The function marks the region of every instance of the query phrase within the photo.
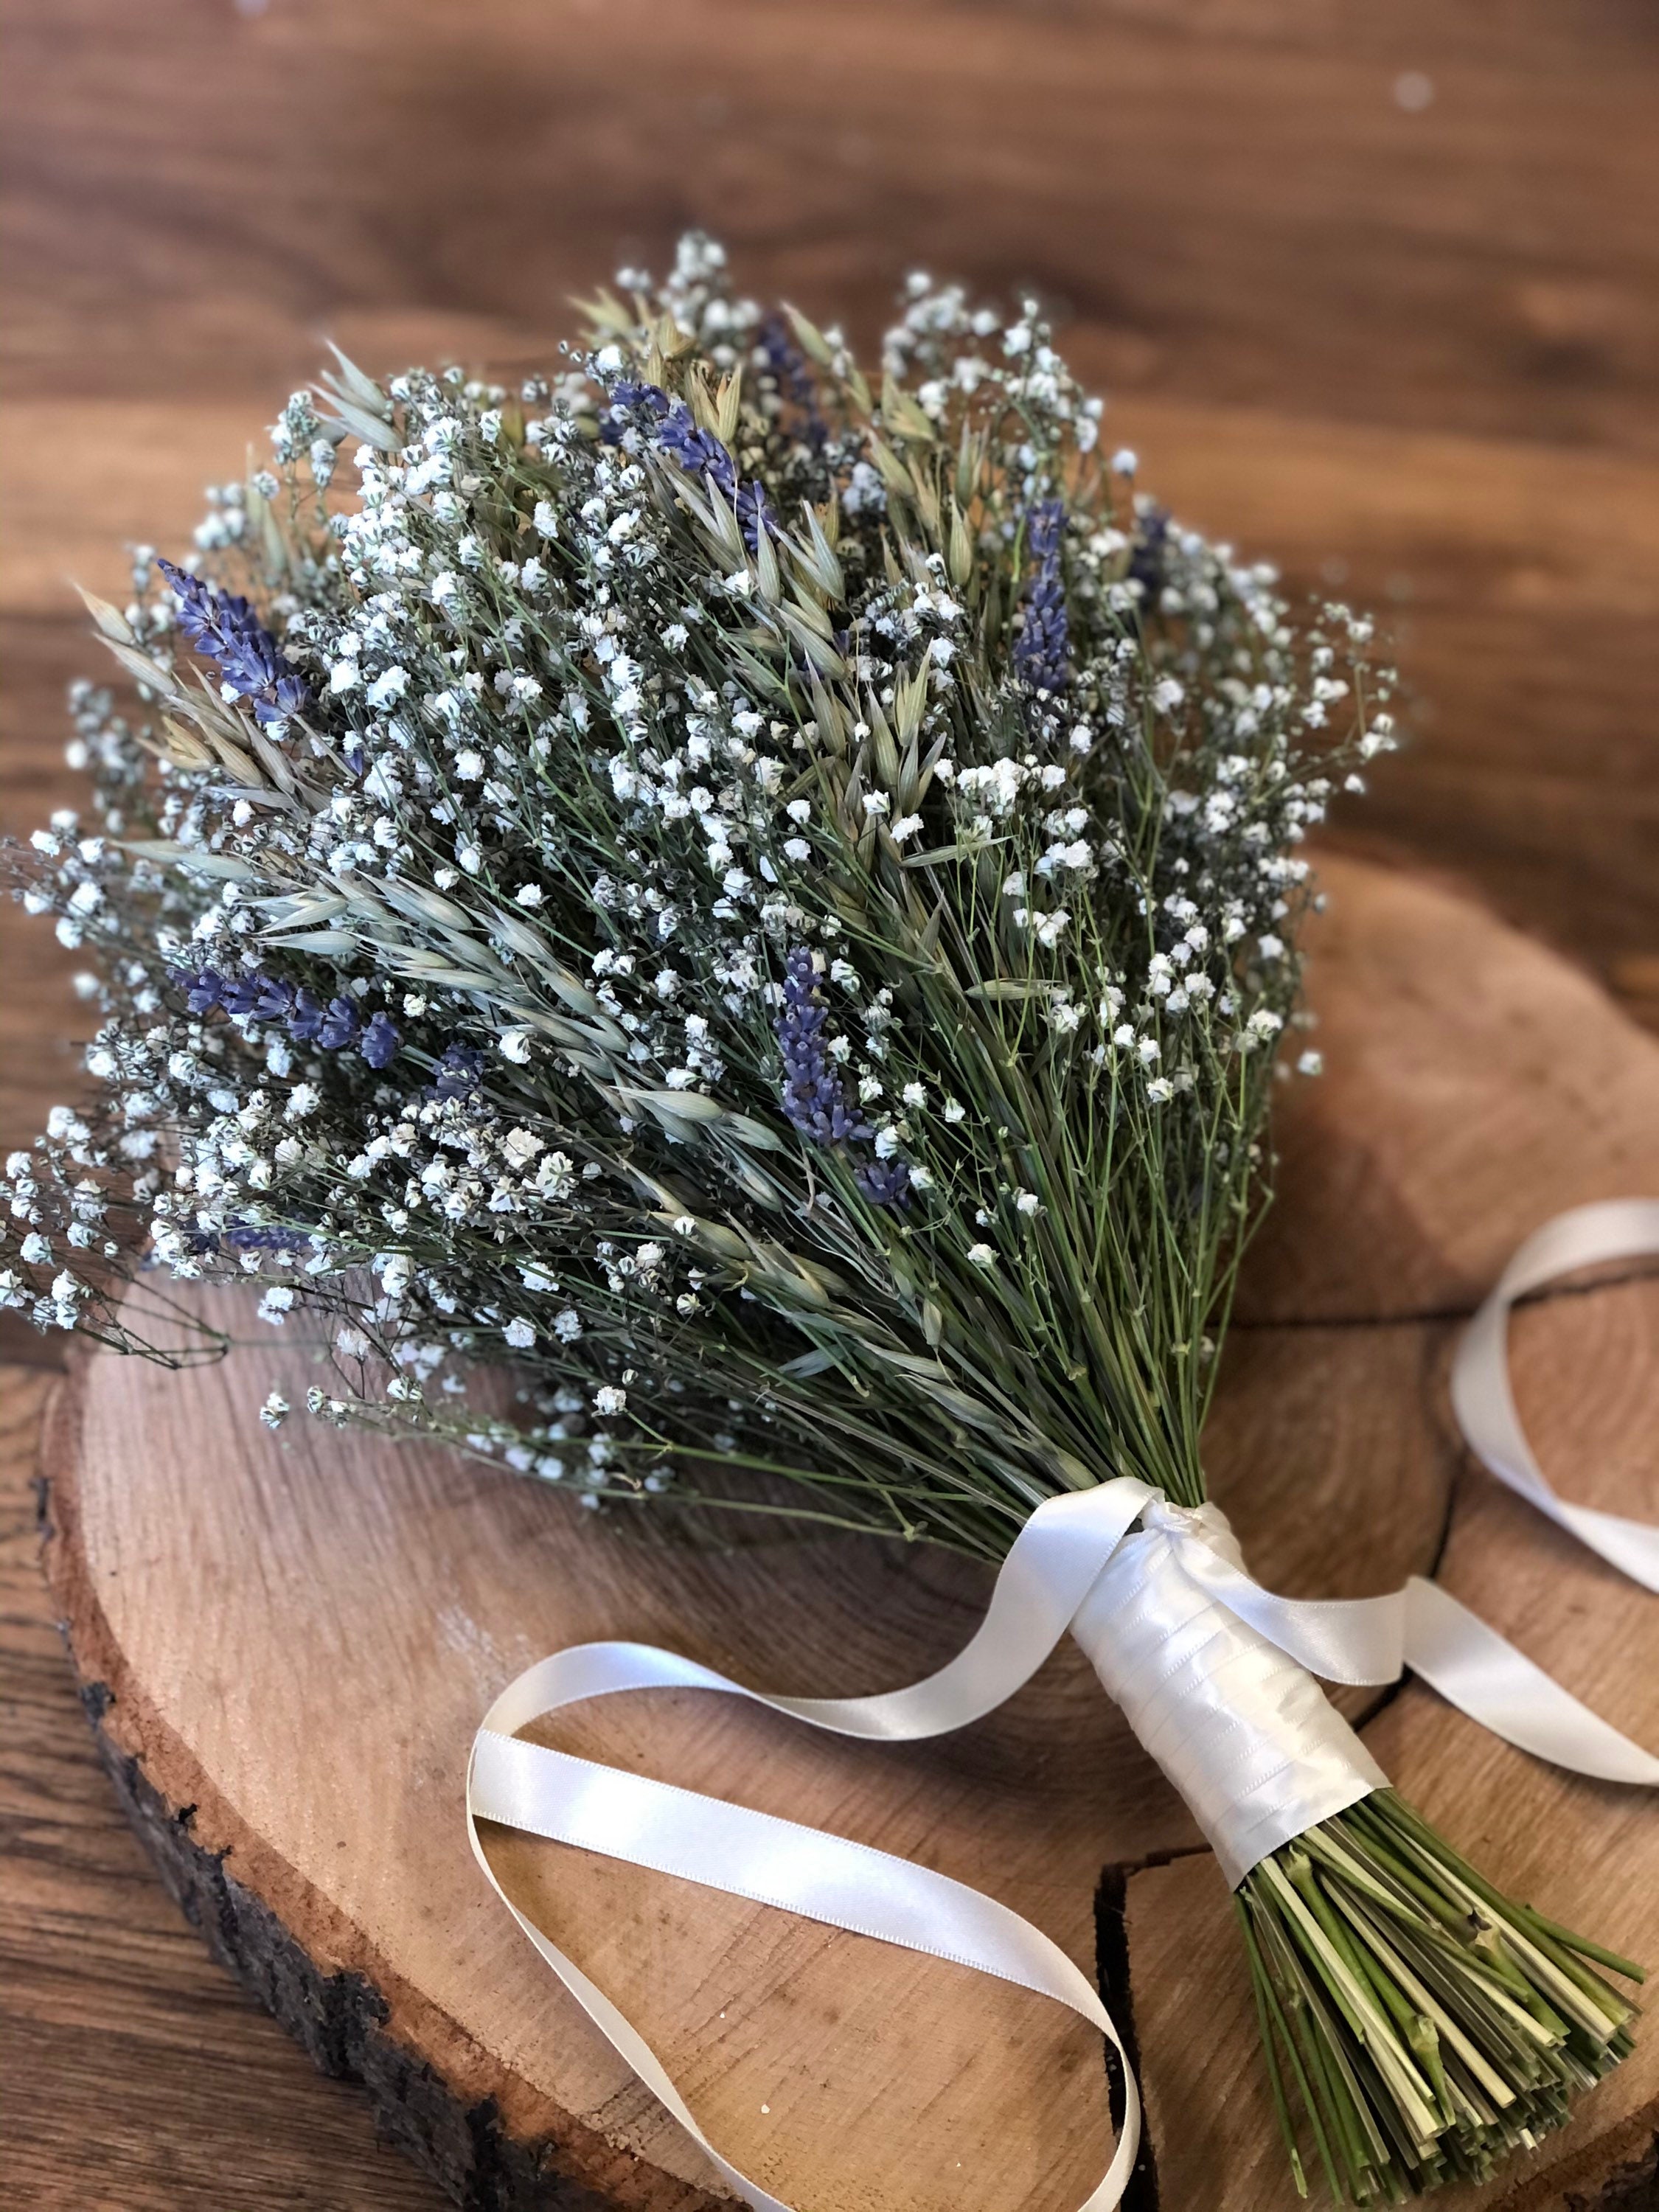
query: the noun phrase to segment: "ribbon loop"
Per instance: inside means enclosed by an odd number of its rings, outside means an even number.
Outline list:
[[[1559,1496],[1539,1465],[1524,1436],[1510,1380],[1507,1324],[1515,1301],[1567,1272],[1620,1260],[1659,1255],[1659,1200],[1617,1200],[1583,1205],[1553,1218],[1522,1243],[1471,1322],[1455,1358],[1450,1385],[1454,1411],[1468,1443],[1500,1480],[1629,1577],[1659,1594],[1659,1527],[1570,1503]]]
[[[1080,2212],[1114,2212],[1138,2155],[1141,2118],[1138,2089],[1120,2033],[1091,1983],[1050,1938],[1000,1903],[940,1874],[842,1838],[520,1740],[515,1733],[538,1718],[596,1696],[647,1688],[697,1688],[739,1695],[819,1728],[872,1741],[915,1740],[952,1730],[1006,1701],[1050,1655],[1128,1528],[1158,1493],[1130,1477],[1048,1502],[1021,1532],[1000,1574],[985,1620],[962,1654],[933,1676],[907,1689],[863,1698],[809,1700],[766,1696],[681,1656],[635,1643],[600,1643],[568,1648],[526,1669],[497,1696],[475,1738],[467,1782],[467,1820],[473,1853],[486,1876],[546,1963],[755,2212],[790,2212],[714,2148],[644,2037],[503,1893],[483,1850],[477,1822],[489,1820],[697,1882],[995,1976],[1050,1997],[1092,2023],[1116,2050],[1124,2078],[1125,2114],[1109,2170]]]
[[[1138,2155],[1141,2114],[1137,2087],[1116,2028],[1091,1984],[1052,1940],[1007,1908],[947,1877],[840,1837],[517,1740],[532,1720],[593,1697],[647,1688],[695,1688],[743,1696],[814,1726],[867,1741],[906,1741],[954,1730],[995,1709],[1030,1677],[1070,1628],[1188,1799],[1235,1883],[1273,1848],[1386,1780],[1307,1677],[1352,1684],[1388,1684],[1410,1668],[1467,1714],[1511,1744],[1577,1772],[1609,1782],[1659,1786],[1659,1759],[1598,1717],[1447,1592],[1420,1577],[1381,1597],[1305,1601],[1270,1594],[1251,1577],[1219,1510],[1176,1508],[1146,1484],[1127,1476],[1044,1503],[1011,1547],[979,1630],[953,1661],[919,1684],[861,1699],[767,1697],[687,1658],[645,1644],[607,1642],[569,1648],[529,1668],[497,1696],[475,1739],[467,1784],[468,1830],[477,1860],[537,1951],[754,2212],[790,2211],[714,2149],[649,2045],[604,1995],[499,1889],[477,1826],[491,1820],[673,1875],[999,1977],[1063,2003],[1105,2035],[1123,2063],[1126,2112],[1109,2170],[1080,2212],[1114,2212]],[[1521,1247],[1464,1335],[1452,1370],[1453,1404],[1468,1443],[1499,1479],[1632,1578],[1659,1592],[1659,1528],[1561,1501],[1527,1447],[1508,1378],[1507,1321],[1514,1300],[1569,1268],[1659,1252],[1659,1201],[1625,1200],[1582,1207],[1548,1224]]]

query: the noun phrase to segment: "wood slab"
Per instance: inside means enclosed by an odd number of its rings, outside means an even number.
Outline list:
[[[270,1438],[252,1417],[272,1384],[304,1391],[305,1346],[276,1337],[183,1377],[107,1358],[84,1363],[59,1402],[49,1439],[49,1571],[117,1778],[171,1882],[214,1944],[328,2068],[362,2076],[386,2125],[467,2206],[682,2208],[723,2201],[713,2174],[546,1975],[475,1874],[459,1814],[467,1744],[489,1698],[519,1667],[563,1642],[620,1633],[671,1644],[744,1679],[786,1690],[855,1692],[910,1680],[960,1646],[980,1613],[987,1577],[945,1555],[855,1539],[686,1550],[520,1480],[303,1425]],[[1659,1051],[1567,966],[1452,896],[1328,856],[1332,905],[1313,972],[1330,1075],[1286,1091],[1286,1198],[1252,1261],[1251,1320],[1232,1337],[1209,1443],[1214,1483],[1264,1580],[1291,1591],[1359,1595],[1434,1565],[1449,1524],[1453,1585],[1621,1723],[1655,1739],[1651,1605],[1462,1470],[1442,1384],[1456,1316],[1527,1228],[1575,1198],[1659,1188]],[[803,2209],[1073,2206],[1101,2171],[1109,2145],[1096,2039],[1040,2002],[956,1968],[559,1847],[501,1834],[491,1852],[508,1886],[655,2040],[705,2125],[750,2173]],[[1068,1646],[1001,1714],[937,1745],[892,1749],[844,1744],[694,1694],[631,1698],[561,1722],[560,1743],[916,1856],[1006,1899],[1051,1933],[1132,2014],[1152,2116],[1141,2212],[1285,2203],[1219,1881],[1188,1819]],[[1560,1778],[1490,1743],[1424,1693],[1407,1689],[1367,1723],[1400,1783],[1546,1909],[1659,1961],[1659,1823],[1650,1801]],[[1592,1459],[1626,1510],[1659,1510],[1613,1443],[1638,1429],[1629,1394],[1659,1365],[1659,1301],[1624,1287],[1530,1309],[1516,1333],[1531,1414],[1573,1495],[1593,1497]],[[1659,2039],[1650,2039],[1562,2141],[1507,2178],[1530,2205],[1607,2203],[1659,2115]]]

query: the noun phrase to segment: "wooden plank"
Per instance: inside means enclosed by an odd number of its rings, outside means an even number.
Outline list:
[[[851,1540],[691,1553],[595,1521],[542,1486],[313,1428],[269,1440],[251,1417],[267,1389],[303,1389],[310,1358],[283,1342],[183,1376],[100,1358],[51,1450],[54,1577],[82,1676],[112,1691],[101,1734],[144,1778],[138,1812],[175,1885],[196,1893],[195,1851],[226,1852],[239,1890],[222,1954],[300,2033],[317,1978],[366,1986],[385,2027],[358,2043],[382,2118],[464,2200],[475,2172],[453,2153],[458,2136],[493,2171],[550,2169],[569,2185],[643,2212],[718,2198],[697,2154],[559,1991],[477,1877],[459,1817],[466,1749],[481,1710],[507,1674],[549,1647],[610,1633],[666,1642],[738,1676],[787,1689],[870,1689],[921,1676],[961,1646],[984,1604],[984,1571],[940,1555]],[[661,2048],[704,2122],[765,2185],[796,2203],[902,2203],[921,2212],[1079,2202],[1109,2148],[1095,2038],[1042,2000],[945,1966],[599,1859],[503,1834],[489,1848],[505,1883]],[[1070,1646],[1000,1715],[945,1743],[880,1750],[812,1736],[775,1718],[693,1696],[628,1699],[560,1725],[559,1744],[915,1856],[1016,1905],[1091,1968],[1101,1866],[1196,1847],[1191,1824]],[[1425,1362],[1421,1329],[1340,1332],[1325,1349],[1338,1428],[1304,1420],[1303,1396],[1284,1387],[1305,1332],[1250,1332],[1222,1425],[1223,1483],[1270,1575],[1308,1588],[1372,1587],[1431,1557],[1451,1459],[1410,1384]],[[1334,1512],[1310,1511],[1301,1482],[1352,1481],[1357,1462],[1389,1503],[1360,1553]],[[528,2179],[499,2196],[515,2212],[560,2200]],[[184,1800],[196,1807],[187,1840],[149,1810]],[[465,2107],[499,2112],[467,2139],[455,2123]]]
[[[54,1610],[39,1571],[34,1477],[39,1421],[52,1375],[0,1366],[0,2147],[6,2203],[37,2212],[179,2212],[177,2208],[231,2204],[325,2212],[371,2203],[386,2212],[432,2212],[441,2200],[433,2185],[377,2140],[368,2113],[345,2084],[318,2077],[301,2054],[213,1963],[161,1889],[121,1813],[79,1709]]]
[[[11,356],[40,387],[164,391],[175,377],[261,390],[310,366],[301,332],[347,301],[379,312],[422,304],[544,330],[563,297],[619,255],[661,257],[687,219],[704,220],[744,249],[757,286],[807,295],[871,331],[904,269],[920,261],[997,288],[1032,281],[1096,334],[1115,386],[1403,425],[1431,425],[1655,453],[1656,153],[1650,124],[1659,46],[1650,11],[1601,0],[1566,21],[1538,5],[1427,4],[1336,17],[1316,0],[1234,0],[1227,6],[983,8],[846,0],[829,35],[818,9],[751,0],[507,0],[458,13],[441,0],[378,0],[343,11],[314,0],[204,18],[185,0],[159,0],[139,19],[95,0],[11,9]],[[1413,112],[1395,94],[1402,71],[1431,82],[1431,103]]]

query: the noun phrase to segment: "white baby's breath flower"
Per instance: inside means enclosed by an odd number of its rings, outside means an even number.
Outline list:
[[[994,1247],[981,1241],[969,1246],[967,1255],[969,1261],[978,1267],[988,1269],[995,1266],[997,1256]]]
[[[518,1350],[530,1350],[537,1341],[537,1332],[532,1323],[522,1316],[515,1316],[507,1322],[502,1331],[503,1336],[508,1346]]]

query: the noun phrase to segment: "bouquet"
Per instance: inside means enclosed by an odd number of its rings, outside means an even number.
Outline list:
[[[511,393],[450,371],[373,381],[346,360],[282,411],[271,468],[216,494],[188,567],[138,553],[131,604],[90,611],[143,706],[136,719],[88,685],[73,700],[95,812],[38,832],[23,898],[88,955],[95,1096],[9,1161],[3,1303],[163,1359],[215,1348],[166,1283],[251,1279],[263,1320],[326,1312],[333,1369],[311,1412],[493,1458],[605,1510],[772,1516],[947,1545],[994,1563],[1045,1499],[1131,1474],[1178,1510],[1206,1510],[1201,1436],[1239,1264],[1269,1189],[1267,1119],[1276,1079],[1319,1069],[1297,1046],[1299,927],[1316,896],[1300,843],[1394,733],[1370,623],[1340,604],[1292,611],[1273,574],[1180,526],[1142,492],[1029,301],[1011,321],[916,277],[872,384],[838,333],[734,296],[719,247],[689,238],[665,284],[625,271],[557,374]],[[1337,2200],[1397,2200],[1528,2146],[1628,2051],[1632,2008],[1607,1977],[1638,1970],[1499,1893],[1395,1794],[1304,1675],[1304,1716],[1358,1778],[1337,1810],[1231,1871],[1273,2096],[1298,2188],[1309,2146]],[[514,1378],[512,1418],[471,1381],[500,1365]],[[335,495],[343,448],[356,455],[356,495]]]

